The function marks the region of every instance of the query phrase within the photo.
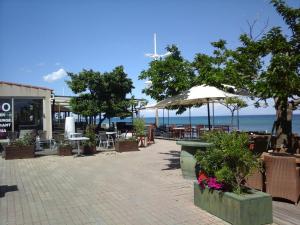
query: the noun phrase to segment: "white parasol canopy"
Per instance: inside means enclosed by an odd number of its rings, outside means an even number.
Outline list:
[[[238,97],[238,95],[228,93],[217,88],[212,86],[206,85],[199,85],[201,86],[196,86],[175,96],[171,97],[170,97],[159,102],[154,106],[151,107],[154,108],[165,108],[169,106],[175,106],[184,105],[189,106],[199,104],[203,104],[203,103],[207,104],[208,110],[208,125],[210,130],[210,117],[209,102],[215,101],[231,97]]]

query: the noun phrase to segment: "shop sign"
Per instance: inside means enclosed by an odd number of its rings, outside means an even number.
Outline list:
[[[7,132],[12,130],[12,103],[11,99],[0,99],[0,138],[6,138],[7,134]]]

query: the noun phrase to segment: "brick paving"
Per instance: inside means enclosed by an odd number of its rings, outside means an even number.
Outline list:
[[[0,225],[64,225],[68,224],[103,225],[109,224],[120,225],[148,225],[153,224],[158,225],[228,224],[218,218],[194,206],[193,201],[193,190],[192,181],[183,179],[179,165],[179,148],[174,141],[157,140],[156,143],[138,152],[116,153],[100,153],[93,156],[74,158],[70,156],[62,157],[54,155],[38,157],[32,159],[6,160],[0,159],[0,188],[2,189],[0,199]]]

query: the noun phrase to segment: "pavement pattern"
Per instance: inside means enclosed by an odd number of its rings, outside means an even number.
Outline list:
[[[74,158],[73,156],[60,156],[54,155],[37,157],[32,159],[5,160],[0,157],[0,188],[2,189],[0,199],[0,225],[67,225],[71,224],[80,225],[162,225],[229,224],[193,205],[193,182],[182,178],[179,162],[180,147],[174,141],[156,140],[155,144],[151,145],[136,152],[116,153],[103,152],[90,156]]]

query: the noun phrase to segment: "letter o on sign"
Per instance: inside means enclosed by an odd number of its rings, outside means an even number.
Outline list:
[[[2,111],[7,112],[11,110],[11,107],[9,103],[3,103],[2,106]]]

